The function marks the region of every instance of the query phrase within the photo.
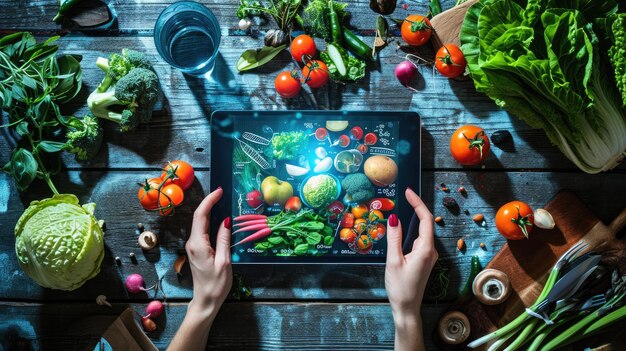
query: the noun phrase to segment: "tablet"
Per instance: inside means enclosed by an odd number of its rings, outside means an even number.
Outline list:
[[[211,118],[211,187],[221,186],[225,191],[224,196],[212,213],[211,232],[214,236],[222,219],[230,215],[233,219],[232,262],[236,264],[255,263],[288,264],[381,264],[385,262],[387,249],[386,234],[387,219],[394,213],[405,225],[404,247],[409,248],[417,233],[406,233],[414,211],[404,197],[404,190],[409,187],[420,193],[420,157],[421,133],[419,114],[412,112],[360,111],[215,111]]]

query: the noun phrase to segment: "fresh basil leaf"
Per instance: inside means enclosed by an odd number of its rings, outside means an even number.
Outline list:
[[[271,244],[274,245],[278,245],[284,242],[284,240],[282,237],[276,236],[272,236],[274,237],[270,237],[266,240]]]
[[[332,246],[334,242],[334,237],[332,236],[328,236],[324,237],[324,245],[328,246]]]
[[[306,239],[308,244],[312,245],[316,245],[320,243],[322,239],[322,237],[319,233],[315,232],[309,232]]]
[[[19,84],[15,83],[12,87],[12,95],[13,99],[22,102],[26,102],[26,95],[23,89]]]
[[[46,141],[48,140],[40,142],[37,146],[37,149],[45,152],[52,153],[62,151],[65,145],[64,143],[52,141]]]
[[[77,95],[81,88],[82,84],[82,72],[80,63],[73,55],[64,55],[56,58],[56,63],[58,66],[58,75],[65,75],[69,74],[71,75],[64,78],[59,78],[57,86],[53,89],[52,93],[57,100],[61,103],[64,103],[69,101]]]
[[[247,50],[242,54],[237,63],[236,67],[239,72],[247,71],[261,66],[269,62],[282,51],[288,46],[285,44],[278,47],[271,47],[265,46],[260,49],[253,49]]]
[[[25,191],[35,178],[36,179],[38,166],[36,161],[31,152],[25,149],[19,148],[14,151],[11,157],[11,174],[15,181],[19,191]]]
[[[297,255],[302,256],[300,255],[305,255],[308,251],[309,245],[306,243],[302,243],[304,244],[300,244],[295,247],[294,252]]]
[[[34,90],[37,89],[37,81],[27,75],[24,75],[22,79],[23,84],[27,87],[28,87]]]

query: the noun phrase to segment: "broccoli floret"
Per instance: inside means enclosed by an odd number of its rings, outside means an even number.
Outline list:
[[[356,173],[347,175],[341,182],[342,187],[346,192],[346,199],[350,202],[360,203],[370,199],[374,197],[375,188],[366,175],[362,173]]]
[[[149,122],[152,116],[152,109],[157,100],[160,88],[157,75],[153,71],[143,68],[134,68],[128,74],[124,76],[105,92],[94,91],[87,99],[88,105],[91,111],[95,116],[115,122],[119,124],[122,131],[127,131],[132,130],[140,124]]]
[[[123,49],[122,54],[112,53],[107,60],[107,58],[99,57],[96,62],[96,65],[105,72],[105,76],[103,80],[99,85],[97,89],[100,92],[104,92],[135,68],[142,68],[150,70],[154,72],[152,65],[146,55],[138,51],[127,49]]]
[[[103,141],[103,130],[99,124],[98,119],[92,116],[86,116],[81,119],[73,117],[69,120],[69,130],[66,135],[67,141],[64,148],[67,151],[75,154],[76,160],[83,161],[93,158],[99,151]]]

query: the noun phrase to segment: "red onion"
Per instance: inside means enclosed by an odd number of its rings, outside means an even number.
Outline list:
[[[405,60],[397,65],[395,69],[395,74],[397,78],[404,86],[413,91],[417,93],[417,90],[409,85],[417,78],[419,73],[416,64],[408,60]]]

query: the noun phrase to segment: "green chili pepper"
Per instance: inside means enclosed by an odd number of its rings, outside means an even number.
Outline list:
[[[349,51],[353,53],[357,57],[361,59],[368,60],[372,60],[372,48],[365,43],[360,39],[351,31],[344,27],[342,29],[343,39]]]
[[[82,0],[59,0],[59,8],[58,12],[54,18],[53,17],[53,21],[57,22],[58,21],[72,8]]]
[[[468,278],[464,286],[461,291],[461,296],[468,296],[472,289],[473,282],[475,278],[482,269],[479,259],[479,257],[475,255],[471,258],[470,271]]]
[[[333,42],[337,44],[341,44],[342,38],[342,31],[338,15],[335,10],[332,0],[328,0],[329,14],[329,19],[331,30],[331,34]]]

